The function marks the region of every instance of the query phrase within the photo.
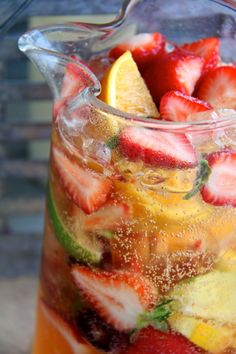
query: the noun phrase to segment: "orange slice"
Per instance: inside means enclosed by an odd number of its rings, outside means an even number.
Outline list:
[[[114,62],[102,81],[102,91],[100,98],[109,105],[125,112],[143,116],[149,116],[156,117],[160,115],[154,103],[150,93],[143,79],[140,74],[136,64],[132,57],[131,53],[127,51]]]
[[[40,300],[38,305],[37,322],[36,335],[33,348],[33,354],[99,354],[96,350],[89,346],[81,336],[77,333],[76,329],[59,316],[56,312],[47,306],[44,302]]]

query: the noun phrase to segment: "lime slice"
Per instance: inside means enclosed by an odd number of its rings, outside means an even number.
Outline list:
[[[48,191],[47,204],[48,208],[49,216],[53,225],[54,230],[57,238],[60,243],[67,252],[77,260],[87,263],[94,264],[98,263],[101,259],[102,255],[102,243],[94,236],[85,233],[80,229],[76,223],[70,222],[70,225],[66,225],[61,219],[58,212],[57,208],[54,202],[51,190],[49,186]]]

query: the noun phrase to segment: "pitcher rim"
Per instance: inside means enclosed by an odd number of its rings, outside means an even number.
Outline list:
[[[101,92],[101,87],[100,82],[94,73],[87,67],[62,52],[56,51],[41,47],[35,43],[26,44],[25,37],[32,38],[32,34],[36,31],[40,32],[62,30],[73,30],[78,31],[78,28],[85,29],[94,33],[104,33],[121,25],[125,19],[132,6],[141,0],[123,0],[119,13],[112,21],[102,24],[84,23],[86,22],[68,23],[40,26],[24,33],[18,40],[18,47],[22,52],[26,52],[28,50],[53,56],[68,63],[72,63],[83,68],[94,81],[94,86],[87,88],[80,93],[78,97],[83,96],[83,101],[106,114],[110,114],[129,121],[138,125],[151,129],[157,129],[165,131],[191,132],[196,130],[200,132],[212,130],[216,130],[229,127],[236,124],[236,109],[229,117],[217,120],[207,120],[195,121],[181,122],[161,120],[150,116],[138,116],[134,114],[127,113],[111,106],[101,100],[97,97]],[[208,1],[228,8],[234,12],[236,12],[236,4],[229,4],[224,0],[208,0]],[[219,111],[214,109],[211,111]]]

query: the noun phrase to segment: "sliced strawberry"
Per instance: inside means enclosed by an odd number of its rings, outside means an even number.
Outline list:
[[[66,69],[63,81],[61,92],[61,97],[66,97],[73,96],[79,93],[85,88],[89,86],[93,85],[93,81],[89,73],[90,72],[85,69],[86,68],[91,71],[92,71],[92,67],[91,69],[86,63],[74,56],[71,58],[78,62],[78,65],[72,62],[68,63]]]
[[[99,352],[91,347],[82,337],[78,332],[77,328],[72,324],[66,321],[60,316],[41,299],[38,306],[37,327],[37,331],[34,346],[35,349],[34,352],[45,354],[55,354],[59,353],[68,354],[95,354]]]
[[[123,354],[203,354],[208,352],[198,347],[182,335],[176,332],[163,332],[150,326],[141,330],[138,334],[134,342]]]
[[[180,121],[184,122],[186,121],[190,121],[191,119],[190,115],[194,113],[201,112],[212,109],[211,105],[204,101],[202,101],[191,96],[186,95],[178,91],[170,91],[162,96],[160,103],[160,108],[159,108],[161,116],[163,119],[171,121]]]
[[[211,153],[207,158],[208,164],[210,166],[211,170],[210,174],[207,180],[201,190],[202,197],[205,202],[218,206],[232,206],[236,207],[236,151],[226,151]]]
[[[131,160],[136,160],[140,159],[149,164],[162,167],[181,167],[186,168],[195,166],[197,163],[197,159],[196,154],[191,143],[185,135],[180,133],[170,133],[152,130],[136,127],[130,127],[123,129],[119,137],[119,145],[121,152]]]
[[[154,293],[152,288],[148,281],[139,275],[136,275],[129,272],[110,272],[95,270],[77,265],[75,265],[72,270],[72,275],[76,284],[84,294],[87,299],[93,306],[104,320],[118,330],[123,331],[129,331],[135,328],[138,316],[146,310],[147,310],[154,300]]]
[[[84,67],[87,67],[91,71],[93,70],[85,63],[81,60],[74,56],[71,57],[78,62],[78,65],[72,62],[68,63],[66,67],[59,100],[55,101],[53,109],[53,115],[56,120],[56,118],[59,110],[64,107],[68,99],[82,92],[85,88],[89,86],[93,86],[94,82],[89,74],[89,71],[86,71]]]
[[[144,73],[144,78],[149,89],[156,104],[158,104],[161,98],[167,91],[176,90],[189,95],[193,93],[196,83],[202,74],[202,70],[204,65],[204,59],[188,53],[186,52],[182,52],[179,50],[174,50],[176,51],[159,56],[147,69]]]
[[[111,191],[112,185],[111,181],[107,178],[97,174],[94,172],[87,169],[83,168],[76,162],[66,156],[63,151],[54,145],[52,147],[52,156],[55,167],[59,175],[63,185],[68,194],[72,199],[75,204],[81,208],[84,212],[89,214],[97,210],[105,204]]]
[[[214,37],[211,37],[207,38],[203,38],[195,42],[183,44],[181,48],[190,52],[205,59],[205,64],[203,70],[205,72],[218,66],[218,65],[220,61],[220,41],[218,38]]]
[[[125,52],[129,50],[132,54],[133,58],[137,64],[140,70],[142,69],[148,64],[156,58],[164,49],[165,40],[163,34],[156,32],[152,33],[141,33],[134,36],[128,41],[123,43],[119,44],[110,51],[109,56],[112,58],[116,59],[122,55]]]
[[[204,100],[211,104],[215,108],[229,108],[236,109],[236,67],[230,66],[222,66],[214,69],[205,74],[202,79],[201,79],[196,91],[195,96],[202,100]]]
[[[99,232],[106,231],[114,231],[125,221],[129,218],[130,211],[128,205],[123,203],[115,203],[114,201],[110,201],[102,208],[96,212],[92,214],[85,217],[83,221],[83,227],[85,231]]]

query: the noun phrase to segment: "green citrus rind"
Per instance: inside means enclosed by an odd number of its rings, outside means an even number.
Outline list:
[[[99,263],[102,257],[102,244],[97,240],[93,241],[90,235],[80,232],[79,235],[74,235],[63,222],[60,217],[53,199],[52,191],[50,187],[48,189],[47,204],[49,216],[53,226],[55,234],[57,239],[65,250],[67,251],[69,255],[73,257],[77,260],[89,264],[94,264]]]

